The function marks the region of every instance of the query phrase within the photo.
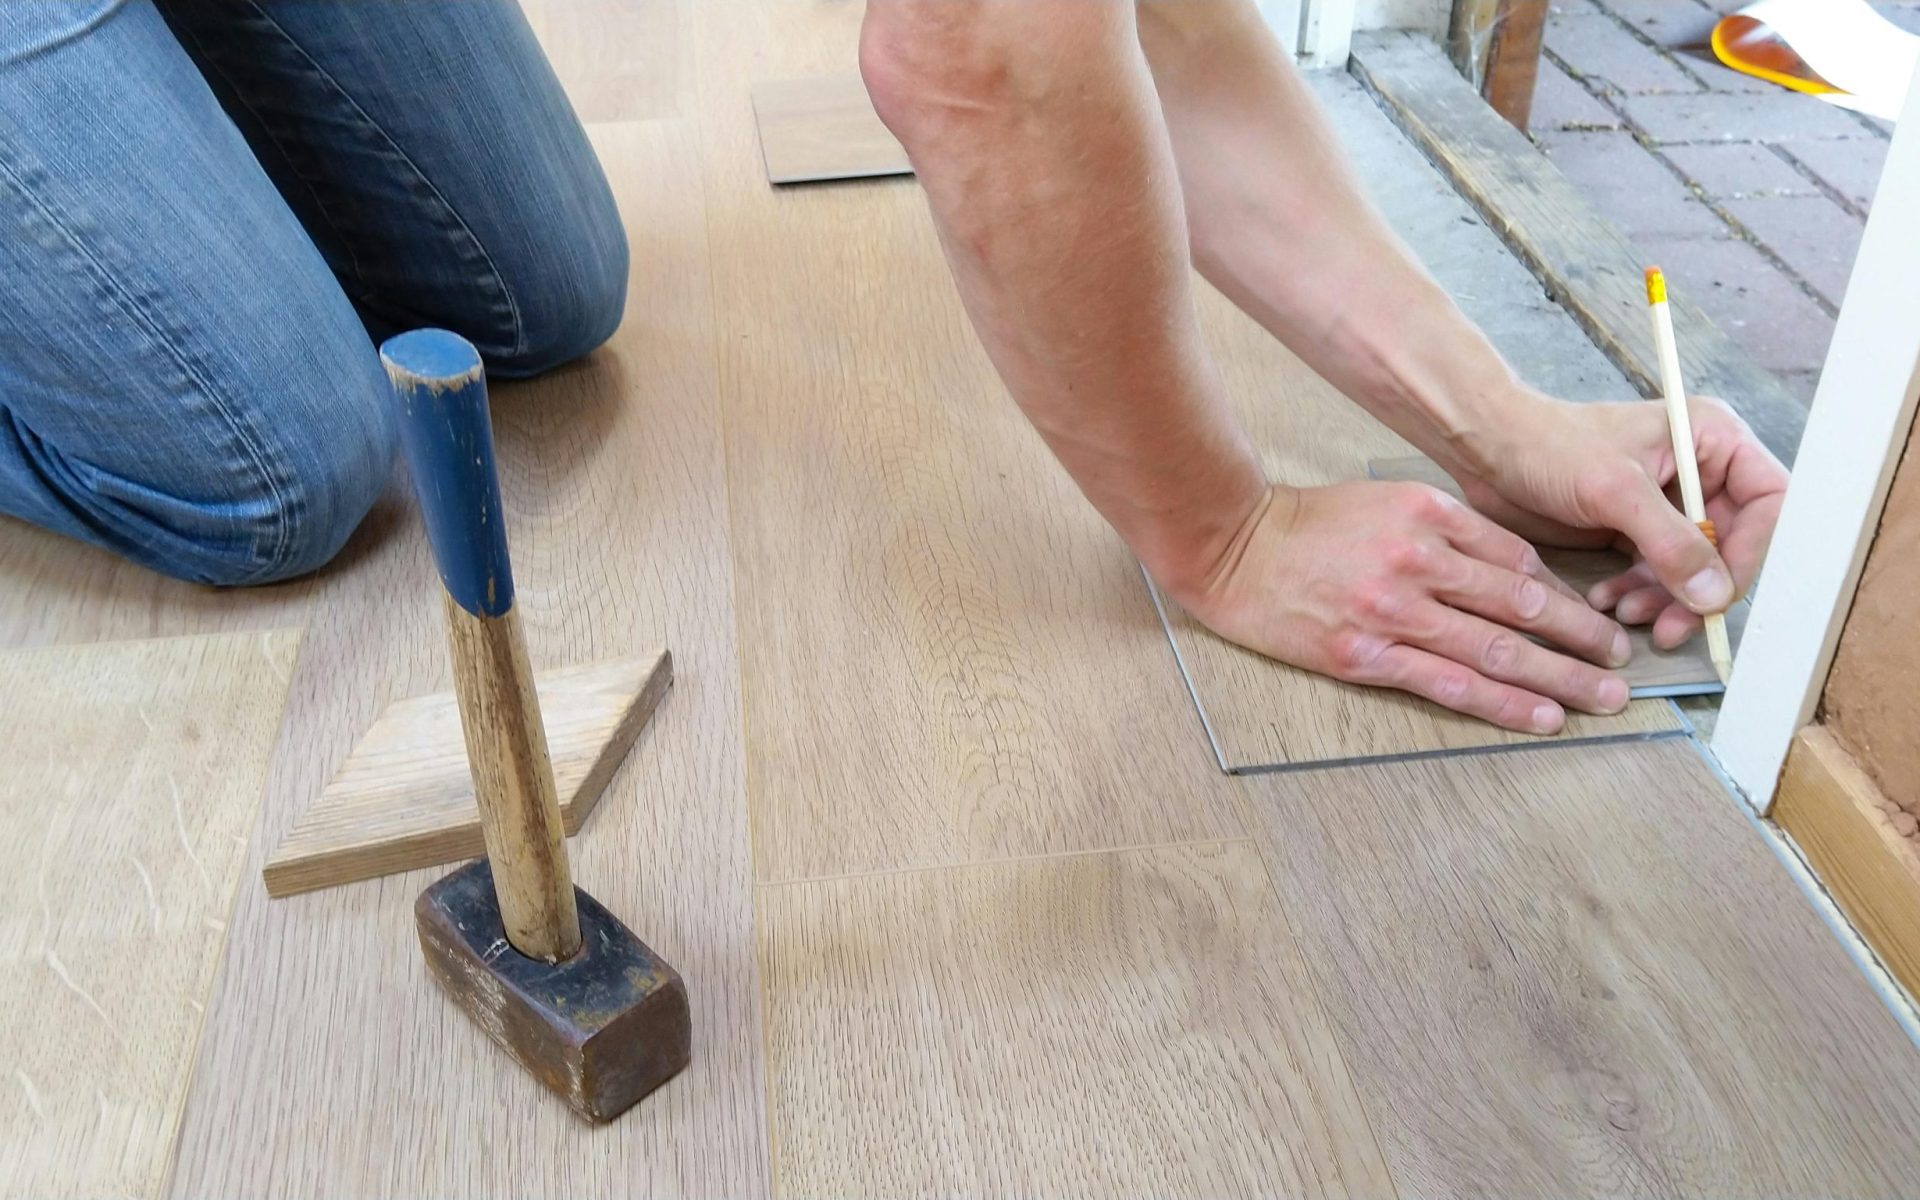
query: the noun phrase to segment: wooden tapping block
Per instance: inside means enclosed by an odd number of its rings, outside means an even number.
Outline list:
[[[1662,650],[1653,644],[1650,626],[1626,627],[1633,657],[1619,673],[1627,681],[1632,698],[1672,697],[1720,693],[1726,690],[1715,669],[1704,637],[1696,636],[1674,650]],[[1627,569],[1631,562],[1624,556],[1609,550],[1578,550],[1541,546],[1539,552],[1548,569],[1583,595],[1596,584]],[[1421,456],[1370,460],[1367,475],[1376,480],[1422,482],[1463,499],[1459,485],[1431,460]],[[1743,599],[1727,612],[1727,628],[1736,648],[1751,605]]]
[[[279,897],[472,858],[486,852],[454,694],[443,692],[391,703],[362,738],[327,787],[274,850],[262,872],[268,895]],[[609,781],[673,683],[671,654],[665,650],[538,673],[535,680],[566,834],[577,834],[598,803]]]
[[[752,87],[752,101],[769,182],[777,185],[911,174],[913,169],[903,148],[880,120],[858,75],[850,75],[763,82]]]
[[[517,616],[481,357],[471,344],[446,331],[420,330],[387,341],[380,352],[397,397],[402,444],[441,579],[457,703],[487,856],[427,889],[416,908],[416,926],[427,965],[449,996],[495,1041],[580,1115],[594,1122],[611,1120],[687,1065],[691,1056],[691,1019],[683,981],[626,928],[574,885],[540,705]]]

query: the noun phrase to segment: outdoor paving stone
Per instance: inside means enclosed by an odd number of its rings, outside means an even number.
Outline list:
[[[1690,192],[1686,185],[1626,131],[1575,132],[1563,131],[1540,134],[1539,140],[1556,166],[1601,212],[1633,238],[1645,236],[1726,236],[1725,223]]]
[[[1758,194],[1819,194],[1818,185],[1801,174],[1764,143],[1727,143],[1679,144],[1664,147],[1661,153],[1712,199],[1735,198]],[[1851,146],[1852,142],[1806,143],[1817,145]]]
[[[1708,239],[1635,239],[1651,265],[1659,265],[1669,279],[1670,291],[1698,305],[1716,325],[1764,367],[1779,372],[1819,370],[1833,329],[1833,319],[1754,247],[1736,238]]]
[[[1862,222],[1825,196],[1754,198],[1726,201],[1724,207],[1738,222],[1832,303],[1837,306],[1843,298],[1863,230]]]
[[[1876,139],[1857,140],[1802,142],[1783,148],[1796,160],[1864,212],[1869,210],[1890,143]]]
[[[1811,139],[1872,137],[1871,132],[1845,112],[1812,97],[1776,88],[1765,92],[1734,94],[1708,93],[1624,96],[1619,101],[1626,116],[1656,142],[1768,141],[1777,143]]]
[[[1700,82],[1649,47],[1607,15],[1570,15],[1550,21],[1545,34],[1545,46],[1593,89],[1601,86],[1624,93],[1699,92]]]

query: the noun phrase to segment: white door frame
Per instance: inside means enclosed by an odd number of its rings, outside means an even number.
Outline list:
[[[1920,79],[1917,74],[1894,134],[1821,376],[1768,560],[1711,743],[1714,753],[1751,804],[1763,814],[1770,808],[1791,739],[1813,718],[1889,488],[1912,425],[1920,379]]]
[[[1348,62],[1356,15],[1356,0],[1298,0],[1300,7],[1296,57],[1303,66],[1344,69]]]

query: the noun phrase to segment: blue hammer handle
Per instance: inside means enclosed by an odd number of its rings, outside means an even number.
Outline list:
[[[462,337],[444,330],[422,329],[397,336],[382,344],[380,355],[395,389],[403,448],[422,510],[436,563],[448,594],[465,611],[477,616],[498,617],[512,609],[514,593],[488,407],[483,364],[478,351]]]

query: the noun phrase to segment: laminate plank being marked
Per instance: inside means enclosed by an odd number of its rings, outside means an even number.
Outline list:
[[[760,888],[760,952],[768,987],[769,1092],[783,1195],[1382,1196],[1394,1190],[1258,857],[1245,842],[1135,850]]]
[[[1721,694],[1726,689],[1717,676],[1704,637],[1698,636],[1669,652],[1653,645],[1650,626],[1627,626],[1633,658],[1621,672],[1635,698]],[[1541,557],[1549,569],[1581,594],[1629,567],[1630,559],[1610,551],[1586,551],[1540,546]],[[1460,486],[1434,462],[1420,455],[1370,461],[1366,468],[1371,479],[1423,482],[1464,500]],[[1736,650],[1752,605],[1743,599],[1726,613],[1729,636]]]
[[[773,881],[1141,844],[1238,836],[1242,831],[1228,781],[1209,771],[1187,699],[1132,561],[1009,399],[967,322],[918,188],[822,188],[773,193],[761,178],[753,116],[737,103],[748,69],[807,75],[837,57],[850,68],[858,11],[828,22],[820,9],[777,2],[710,10],[712,64],[704,73],[710,225],[717,303],[757,879]]]
[[[676,682],[573,849],[574,878],[684,974],[693,1002],[693,1065],[609,1130],[594,1131],[496,1048],[433,985],[416,946],[411,907],[438,868],[277,901],[250,887],[241,896],[185,1122],[172,1190],[177,1197],[386,1195],[624,1197],[638,1194],[769,1195],[738,684],[699,139],[689,124],[672,119],[599,126],[591,131],[624,216],[635,264],[624,324],[609,344],[588,358],[529,383],[493,387],[493,415],[521,614],[536,670],[673,647]],[[412,503],[395,491],[381,502],[394,531],[350,573],[330,580],[317,597],[288,719],[274,753],[261,832],[247,861],[254,871],[390,700],[447,688],[450,674],[436,578]]]
[[[903,148],[878,117],[858,74],[759,82],[750,91],[768,181],[777,185],[911,174],[913,169]]]
[[[1165,596],[1159,596],[1166,624],[1226,771],[1236,771],[1487,746],[1537,743],[1543,739],[1507,732],[1402,693],[1352,686],[1281,664],[1219,638]],[[1270,477],[1296,485],[1324,484],[1363,477],[1368,460],[1406,456],[1408,446],[1343,397],[1210,287],[1201,289],[1201,322],[1219,359],[1239,416],[1262,455]],[[1670,704],[1642,699],[1616,717],[1597,717],[1570,712],[1561,739],[1638,735],[1682,728]]]
[[[202,1028],[204,1008],[226,940],[227,921],[300,640],[297,629],[0,652],[0,745],[8,748],[0,782],[0,841],[14,856],[0,876],[0,1011],[0,1053],[11,1073],[0,1111],[0,1197],[158,1196],[164,1189]]]
[[[1903,1195],[1920,1176],[1920,1055],[1689,742],[1666,740],[1352,767],[1245,780],[1257,840],[1403,1195]]]

